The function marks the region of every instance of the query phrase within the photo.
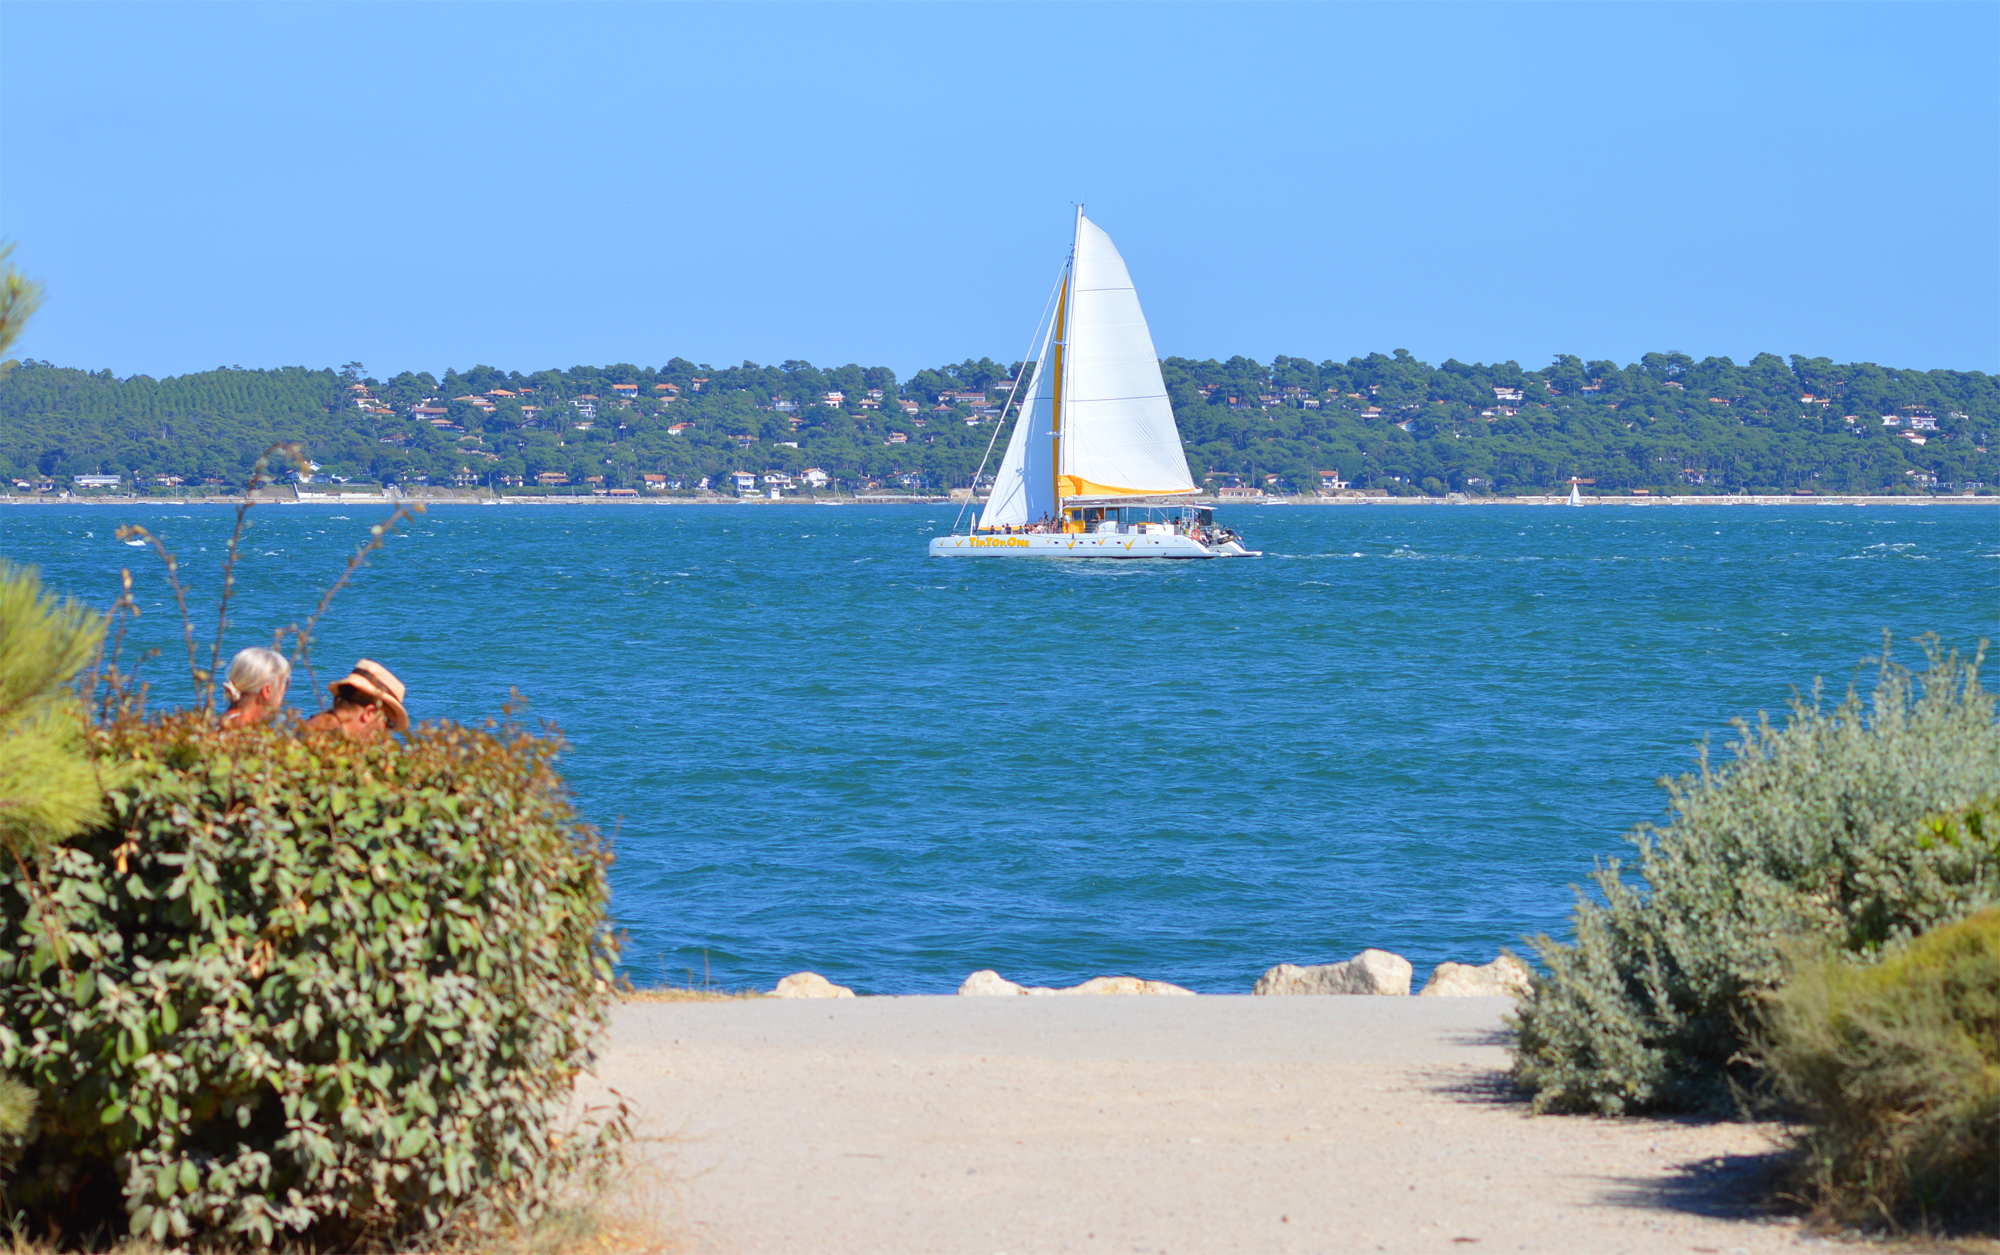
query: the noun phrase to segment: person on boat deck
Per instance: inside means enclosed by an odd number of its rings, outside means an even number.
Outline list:
[[[251,647],[239,651],[231,661],[223,688],[230,705],[221,718],[224,727],[243,726],[265,722],[281,708],[291,671],[289,660],[272,648]]]
[[[404,684],[379,663],[363,659],[357,662],[352,673],[328,685],[334,700],[332,708],[315,716],[304,725],[307,731],[336,732],[352,741],[369,742],[385,739],[388,733],[407,731],[410,721],[403,702],[406,692]]]

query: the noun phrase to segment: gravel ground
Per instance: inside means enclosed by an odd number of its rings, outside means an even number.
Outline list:
[[[1768,1168],[1772,1131],[1738,1124],[1532,1116],[1498,1084],[1506,1062],[1502,999],[1197,997],[886,998],[626,1004],[618,1013],[601,1076],[638,1106],[652,1161],[621,1205],[680,1247],[717,1252],[1390,1251],[1757,1252],[1839,1248],[1757,1208],[1757,1183]]]

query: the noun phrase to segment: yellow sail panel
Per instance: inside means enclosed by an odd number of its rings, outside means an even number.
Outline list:
[[[1200,492],[1198,488],[1187,486],[1161,488],[1115,487],[1096,483],[1075,475],[1059,475],[1057,479],[1058,493],[1063,498],[1092,498],[1103,497],[1183,495]]]

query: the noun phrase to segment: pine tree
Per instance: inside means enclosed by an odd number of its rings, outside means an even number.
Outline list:
[[[25,860],[104,817],[103,789],[85,744],[88,710],[71,682],[95,654],[103,629],[103,618],[70,601],[59,603],[43,593],[37,571],[0,561],[0,857]],[[35,1111],[35,1091],[10,1078],[0,1077],[0,1167],[11,1167],[21,1151]]]
[[[27,320],[40,305],[43,295],[41,286],[22,275],[9,261],[14,246],[9,244],[0,245],[0,355],[4,355],[18,337]],[[0,362],[0,377],[4,377],[14,362]]]
[[[88,717],[83,700],[70,684],[94,656],[103,630],[103,618],[70,601],[59,603],[43,591],[37,571],[0,561],[0,853],[25,860],[104,817],[102,788],[84,741]]]

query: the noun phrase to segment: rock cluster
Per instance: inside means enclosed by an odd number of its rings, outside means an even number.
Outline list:
[[[1420,992],[1420,996],[1524,996],[1531,988],[1532,974],[1524,963],[1510,955],[1503,954],[1488,964],[1478,966],[1449,962],[1440,963]]]
[[[1407,960],[1390,952],[1369,948],[1348,961],[1303,967],[1287,963],[1269,969],[1255,982],[1253,995],[1371,995],[1404,996],[1409,994],[1413,975],[1413,965]]]
[[[849,988],[836,985],[816,973],[805,971],[789,975],[779,981],[771,996],[779,998],[853,998],[857,995]]]
[[[956,992],[961,996],[1072,995],[1180,995],[1193,996],[1193,991],[1166,982],[1145,980],[1128,976],[1096,977],[1075,986],[1060,989],[1044,987],[1026,987],[1005,979],[990,968],[970,974]]]
[[[1407,958],[1371,947],[1345,962],[1303,966],[1284,963],[1268,969],[1256,982],[1251,993],[1262,996],[1342,995],[1407,996],[1411,991],[1414,968]],[[1419,997],[1525,996],[1532,986],[1532,971],[1520,960],[1504,954],[1483,966],[1444,961],[1433,970]],[[957,990],[959,996],[1168,995],[1193,996],[1193,991],[1170,983],[1127,976],[1100,976],[1067,988],[1028,987],[1006,979],[992,969],[970,973]],[[810,971],[792,974],[779,981],[771,996],[783,998],[854,998],[854,992]]]
[[[1413,966],[1400,955],[1368,948],[1346,962],[1307,966],[1281,964],[1266,971],[1252,989],[1254,995],[1371,995],[1404,996],[1411,992]],[[1505,953],[1488,964],[1478,966],[1453,962],[1439,963],[1420,992],[1420,996],[1523,996],[1531,989],[1532,973],[1523,962]]]

